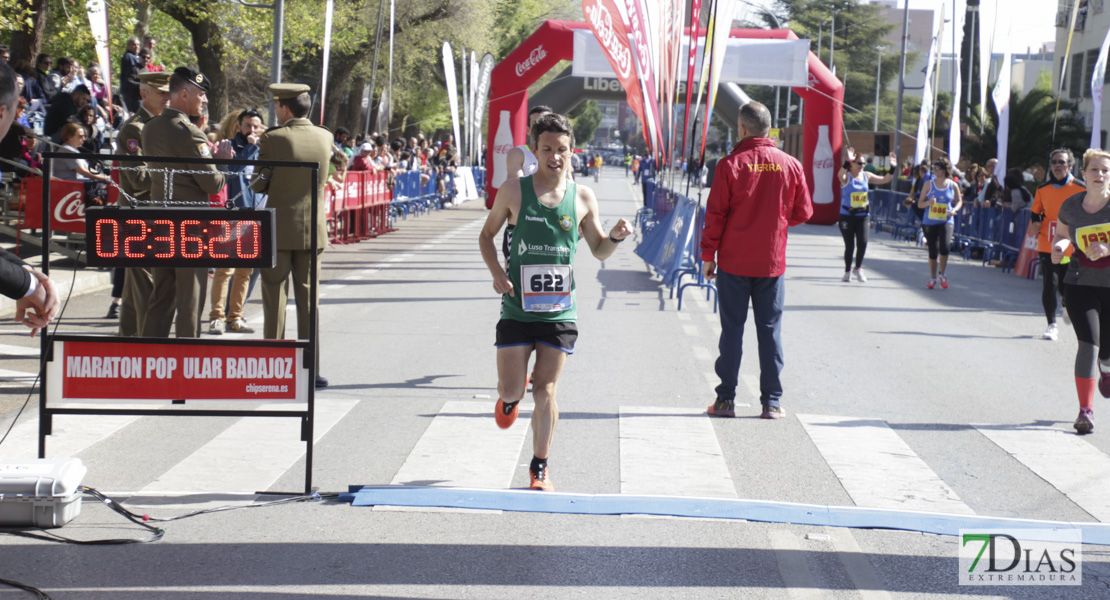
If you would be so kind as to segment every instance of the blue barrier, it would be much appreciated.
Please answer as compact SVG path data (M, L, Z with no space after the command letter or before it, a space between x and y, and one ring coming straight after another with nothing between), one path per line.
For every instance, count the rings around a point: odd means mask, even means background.
M679 310L681 310L684 289L691 286L707 288L707 299L716 289L713 284L705 281L701 272L700 249L701 230L704 224L704 209L698 202L679 194L673 194L649 178L643 183L649 208L642 210L640 217L642 240L635 251L670 288L672 299L677 288L679 295ZM684 275L694 275L698 281L685 284L680 283Z

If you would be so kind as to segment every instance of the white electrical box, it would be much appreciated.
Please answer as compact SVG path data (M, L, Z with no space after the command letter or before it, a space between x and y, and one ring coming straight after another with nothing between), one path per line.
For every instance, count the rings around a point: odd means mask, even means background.
M0 459L0 527L34 527L47 528L63 526L79 514L81 505L81 493L78 489L87 470L80 459L74 458L58 459Z

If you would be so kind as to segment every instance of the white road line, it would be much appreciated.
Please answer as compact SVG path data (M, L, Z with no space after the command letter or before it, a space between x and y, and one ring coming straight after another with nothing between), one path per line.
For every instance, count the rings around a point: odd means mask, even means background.
M192 492L249 492L266 490L305 454L305 444L300 439L300 419L288 417L244 417L145 487L141 492L162 492L174 490L188 490ZM317 442L356 405L357 401L317 398L314 420L314 438ZM260 405L259 410L281 410L289 405Z
M692 325L683 325L683 329L685 333L689 336L694 337L698 337L699 333L697 327Z
M691 316L687 313L683 312L677 312L675 313L679 320L686 321L687 321L691 320Z
M390 483L400 485L432 485L500 489L508 488L517 467L525 438L529 431L529 419L522 414L511 428L502 431L494 422L492 402L447 401L420 438Z
M965 514L975 514L940 477L882 420L851 417L798 414L798 419L857 506Z
M619 410L619 432L621 467L621 494L654 494L709 497L738 497L712 424L702 409L621 406Z
M977 430L1043 479L1058 489L1081 508L1102 522L1110 522L1110 457L1083 439L1069 432L1046 427L1002 427L990 425L973 425Z
M776 560L789 597L798 600L820 599L825 597L824 591L818 588L815 577L809 567L806 555L808 550L801 537L783 529L771 529L768 534L770 544L774 551Z
M55 415L53 419L52 435L46 437L46 457L51 458L62 458L73 457L142 417L130 415ZM12 431L8 438L0 448L0 457L9 459L16 458L38 458L38 418L28 420L26 414ZM122 408L145 409L162 407L166 404L144 403L98 405L98 408Z
M846 572L863 600L888 600L892 597L884 588L886 587L880 579L849 528L831 527L825 529L830 536L832 545Z
M3 369L0 369L0 388L23 387L27 387L33 383L37 375L36 373Z
M8 357L14 357L37 358L40 356L40 347L37 345L33 347L28 347L5 344L0 344L0 355Z
M701 346L693 346L691 350L693 355L697 360L704 361L713 360L713 356L711 355L710 351L705 348Z

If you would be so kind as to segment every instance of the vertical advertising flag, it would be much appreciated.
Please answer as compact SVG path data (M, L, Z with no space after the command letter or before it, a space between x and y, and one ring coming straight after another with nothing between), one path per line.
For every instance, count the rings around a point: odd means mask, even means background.
M643 94L634 70L632 51L628 35L618 9L613 0L584 0L583 5L583 14L626 93L626 98L630 108L639 118L649 149L652 145L652 140L648 135L649 129L644 110Z
M1101 148L1101 109L1107 64L1110 51L1110 30L1108 30L1102 44L1098 58L1092 74L1091 87L1091 92L1093 103L1093 115L1090 148Z
M715 104L726 49L734 15L735 3L730 0L718 0L714 17L714 25L712 47L712 52L710 56L710 64L705 118L702 124L703 128L699 156L704 157L706 139Z
M334 0L327 0L325 18L325 26L323 50L322 78L319 93L320 108L319 121L319 125L324 125L324 121L326 101L326 93L328 80L329 60L334 7Z
M988 87L988 82L990 75L990 68L993 52L993 43L997 17L994 8L994 0L981 0L979 10L979 31L980 35L979 44L979 61L980 67L979 90L979 115L981 124L986 124L986 111ZM1065 55L1064 61L1068 60Z
M691 104L696 60L697 41L699 37L701 0L692 0L689 33L689 51L686 84L686 95L682 134L683 140L681 154L685 157L687 133L689 129L689 114L693 112Z
M930 47L925 69L925 80L916 138L914 164L919 164L924 160L931 143L929 136L929 119L933 112L934 100L933 79L932 75L937 52L938 36L934 34Z
M89 0L86 6L92 34L95 42L95 50L103 75L103 80L110 90L112 81L111 77L109 45L109 33L107 7L104 0ZM107 108L111 110L111 102Z
M469 92L470 102L470 108L467 116L469 124L469 132L468 136L469 142L468 150L469 164L473 164L477 162L477 142L480 135L480 122L474 118L476 113L475 104L477 96L478 75L479 65L477 58L476 52L471 51L469 76L470 80Z
M468 153L468 141L470 133L470 83L468 54L464 45L462 46L461 53L462 109L461 126L462 138L456 137L455 145L461 165L466 163L461 162Z
M456 145L460 137L460 131L458 101L458 95L455 66L452 49L449 43L445 41L442 48L442 53L444 65L448 97L451 114L454 137Z
M661 126L655 82L652 41L646 25L644 0L623 0L633 44L633 54L644 98L644 114L651 132L652 145L658 163L661 156Z
M955 0L953 4L953 21L954 25L952 34L953 62L953 81L954 85L948 143L948 154L953 164L959 162L962 151L961 140L962 134L960 120L960 110L962 98L961 73L961 56L964 26L964 21L966 14L966 0Z
M997 136L997 163L994 173L1000 182L1004 179L1007 168L1007 155L1009 132L1011 85L1011 53L1008 43L1003 53L1002 62L992 96L998 113ZM1012 20L1009 25L1007 39L1012 35Z
M475 105L475 129L480 130L484 116L488 99L491 82L491 73L494 66L495 60L492 54L488 53L482 57L478 71L477 86Z

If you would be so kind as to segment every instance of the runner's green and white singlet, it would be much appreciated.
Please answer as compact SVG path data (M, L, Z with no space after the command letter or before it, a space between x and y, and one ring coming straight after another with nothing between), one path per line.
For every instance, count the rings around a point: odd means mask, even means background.
M553 208L540 204L534 189L532 176L520 178L521 194L521 206L511 240L508 273L514 289L514 296L503 295L501 318L529 322L560 322L575 321L577 314L574 290L573 263L579 239L576 184L568 180L566 190L560 204Z

